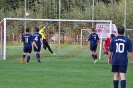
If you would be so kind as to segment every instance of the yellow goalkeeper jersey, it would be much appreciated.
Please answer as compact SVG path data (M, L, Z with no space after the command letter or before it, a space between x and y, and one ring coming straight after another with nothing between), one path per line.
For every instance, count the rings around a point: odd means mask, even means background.
M40 29L39 34L43 35L42 36L42 38L46 39L46 33L44 31L46 27L44 27Z

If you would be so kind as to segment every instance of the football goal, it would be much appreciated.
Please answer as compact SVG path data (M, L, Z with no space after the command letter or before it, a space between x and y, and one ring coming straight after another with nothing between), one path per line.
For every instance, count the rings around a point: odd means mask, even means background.
M23 44L21 40L23 33L25 33L25 20L26 22L26 27L30 28L30 32L32 35L35 31L34 32L34 27L38 27L41 28L45 26L48 26L47 35L47 40L49 43L53 51L54 52L62 59L71 59L69 58L78 59L76 58L85 59L89 59L90 57L88 53L89 53L89 49L88 42L85 41L86 39L89 35L89 31L84 33L85 32L81 29L86 29L91 28L93 22L94 26L95 26L98 24L104 24L108 25L111 30L112 21L110 20L79 20L61 19L41 19L23 18L4 18L2 22L1 23L2 27L0 28L1 32L1 44L2 54L3 60L10 59L21 58L23 51ZM41 48L42 57L50 56L51 55L49 51L47 49L47 52L42 49ZM32 55L31 53L31 57L35 55L34 54ZM83 31L81 36L81 30ZM81 45L82 43L82 47L81 49ZM101 43L102 42L98 43L101 44Z

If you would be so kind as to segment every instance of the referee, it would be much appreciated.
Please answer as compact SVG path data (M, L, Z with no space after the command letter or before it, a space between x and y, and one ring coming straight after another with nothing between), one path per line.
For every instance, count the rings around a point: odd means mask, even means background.
M46 32L45 34L47 28L48 30L48 27L46 26L44 26L44 27L40 29L39 34L43 35L42 36L43 43L43 47L46 51L47 47L48 49L51 53L52 56L56 56L56 55L52 50L50 47L50 46L47 41L46 38Z

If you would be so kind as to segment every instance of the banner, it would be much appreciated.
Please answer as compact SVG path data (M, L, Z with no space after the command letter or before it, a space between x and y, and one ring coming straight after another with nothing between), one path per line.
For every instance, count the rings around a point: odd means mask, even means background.
M106 38L110 37L110 33L111 35L112 33L116 35L117 35L117 29L115 24L112 24L112 28L110 32L110 25L108 24L96 24L96 33L98 34L99 38Z

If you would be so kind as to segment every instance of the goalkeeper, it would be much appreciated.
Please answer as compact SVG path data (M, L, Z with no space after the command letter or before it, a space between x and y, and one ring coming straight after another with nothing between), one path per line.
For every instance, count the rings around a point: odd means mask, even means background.
M43 42L43 47L46 51L47 47L48 49L51 53L52 56L55 56L56 55L52 50L50 47L50 46L47 41L46 36L46 30L49 28L46 26L42 28L41 28L39 32L42 36Z

